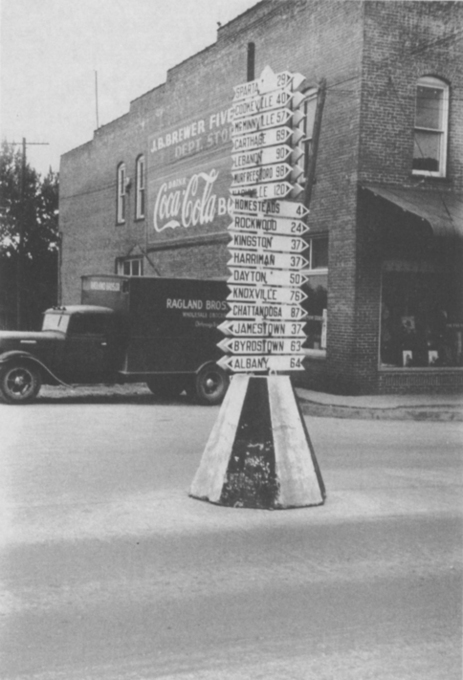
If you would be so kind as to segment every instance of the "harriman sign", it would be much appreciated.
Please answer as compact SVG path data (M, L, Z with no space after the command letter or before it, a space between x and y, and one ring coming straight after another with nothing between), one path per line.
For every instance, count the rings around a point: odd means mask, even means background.
M186 229L198 233L226 230L229 224L229 213L231 209L231 201L229 193L231 160L230 156L231 142L231 111L228 107L213 109L192 120L187 120L173 127L161 131L149 138L148 162L147 167L150 204L149 208L152 221L151 239L181 237Z

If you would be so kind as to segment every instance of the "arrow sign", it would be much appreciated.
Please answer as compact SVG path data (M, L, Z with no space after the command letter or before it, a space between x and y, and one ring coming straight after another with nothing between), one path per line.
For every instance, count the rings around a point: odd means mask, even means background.
M292 106L295 108L300 104L300 97L304 97L299 93L293 92L289 89L283 90L275 90L266 94L253 97L249 99L240 101L234 104L231 108L231 114L234 120L259 113L284 107L291 101L293 97L297 97L296 103Z
M281 253L263 252L251 252L243 250L233 250L230 252L231 258L228 262L228 266L236 266L270 268L294 270L300 270L306 268L310 263L301 255Z
M283 144L287 141L296 144L304 138L304 134L301 130L292 128L288 126L281 126L281 127L264 130L238 137L232 138L232 152L242 151L281 144Z
M294 191L295 187L288 182L278 182L270 183L256 184L247 186L235 187L230 187L230 191L233 195L246 194L256 198L266 199L283 198L294 192L296 196L302 192L303 188L297 185L299 191Z
M283 145L261 148L250 151L232 155L232 169L235 170L242 168L259 166L276 163L283 162L291 156L292 161L297 153L299 159L303 152L299 149L293 149L288 145Z
M282 286L284 287L301 286L310 278L301 272L288 271L252 269L236 268L231 267L231 276L228 278L227 283L237 284Z
M227 319L240 318L255 319L258 317L267 320L290 320L299 321L306 317L307 313L300 305L261 303L250 303L230 302L230 310L226 316Z
M258 231L275 234L284 235L302 235L309 231L309 227L300 220L289 220L284 218L262 217L251 215L246 215L238 214L234 216L234 221L227 228L242 231Z
M303 355L297 356L224 356L216 362L223 368L236 372L288 371L304 370L303 363Z
M224 335L241 336L276 337L281 337L306 338L304 330L305 322L283 321L279 322L263 321L228 320L221 323L218 328Z
M269 165L265 165L252 169L245 169L238 171L232 173L232 186L250 185L262 182L271 182L277 180L285 180L292 171L292 166L285 163L279 163L281 164ZM299 175L303 172L301 168Z
M282 200L257 200L253 198L235 196L233 199L233 205L232 209L234 213L242 213L250 215L271 215L275 217L293 218L297 218L301 219L307 215L309 211L302 203Z
M230 292L226 300L235 301L258 302L266 302L292 304L303 302L308 297L303 291L298 288L273 287L258 285L260 286L233 285L229 285Z
M231 232L232 239L228 244L230 248L238 248L262 250L276 252L297 253L301 253L309 247L308 243L299 237L271 236L256 234L250 234L238 232Z
M235 338L230 339L224 339L218 343L218 347L224 352L230 352L234 354L289 355L293 355L304 354L303 347L304 339L283 339L261 338L247 338L243 339Z
M305 82L305 77L298 73L293 73L285 71L275 74L270 66L266 66L258 79L235 86L234 87L234 96L233 101L255 96L278 89L283 89L290 86L293 91L297 91Z
M232 135L242 135L260 130L285 125L295 114L291 109L284 108L273 111L265 112L260 114L232 122Z

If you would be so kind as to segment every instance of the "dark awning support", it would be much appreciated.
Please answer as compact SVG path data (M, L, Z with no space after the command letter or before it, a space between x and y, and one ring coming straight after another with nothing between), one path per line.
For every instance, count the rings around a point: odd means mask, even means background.
M430 189L403 188L390 185L361 184L362 188L390 202L404 210L426 221L430 226L435 236L463 239L463 195Z

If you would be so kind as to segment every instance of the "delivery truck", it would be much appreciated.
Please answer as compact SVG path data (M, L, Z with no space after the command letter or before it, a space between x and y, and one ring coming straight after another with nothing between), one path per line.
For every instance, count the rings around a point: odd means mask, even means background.
M42 384L107 384L145 382L153 393L160 397L174 397L185 391L201 403L213 405L221 403L229 383L227 373L215 362L223 355L216 345L223 337L217 326L226 318L228 287L224 281L177 278L129 277L106 275L82 276L81 304L60 306L45 311L41 332L0 331L0 398L8 404L30 404L37 396Z

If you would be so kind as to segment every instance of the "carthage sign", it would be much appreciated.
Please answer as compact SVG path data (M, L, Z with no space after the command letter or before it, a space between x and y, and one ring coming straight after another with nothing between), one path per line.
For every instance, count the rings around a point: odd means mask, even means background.
M230 108L209 111L200 118L188 121L163 131L149 139L148 177L153 229L152 238L159 238L160 233L166 238L179 237L184 229L196 228L216 231L227 228L229 221L230 200L229 196L230 176L230 151L231 127Z

